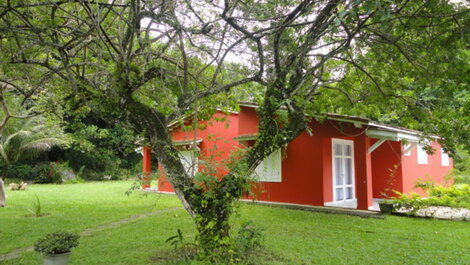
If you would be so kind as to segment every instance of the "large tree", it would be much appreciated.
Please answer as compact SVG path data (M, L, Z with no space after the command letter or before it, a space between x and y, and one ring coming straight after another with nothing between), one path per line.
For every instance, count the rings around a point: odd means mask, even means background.
M368 63L377 63L377 56L389 57L398 68L404 63L419 67L424 59L432 61L433 54L428 52L427 42L439 37L440 29L447 29L454 37L468 21L468 13L465 7L457 7L446 1L332 0L260 1L256 0L194 1L142 1L138 0L118 1L28 1L10 0L0 6L0 26L2 49L6 50L2 57L2 63L40 66L58 82L50 91L70 103L94 108L104 115L111 114L119 117L154 150L158 160L166 169L170 181L188 213L194 218L199 232L199 242L210 251L223 245L229 234L228 220L234 203L242 194L246 186L246 177L272 151L286 144L306 129L307 115L318 115L329 104L345 105L336 97L380 92L380 97L364 97L356 103L366 107L369 101L389 112L393 103L405 98L402 93L415 99L418 94L403 85L384 92L376 82L376 76L369 73ZM258 139L229 174L211 186L211 192L195 183L185 171L171 139L167 124L185 114L207 115L207 107L225 105L223 95L243 84L253 84L263 95L258 112L260 119ZM340 85L352 70L362 72L370 84L348 89ZM419 111L422 124L428 122L434 114L432 109L427 112ZM415 40L408 32L426 29L427 35ZM466 31L461 37L455 37L452 42L459 43L469 38ZM381 63L389 65L387 59L380 59ZM348 79L349 85L357 81ZM423 105L415 104L420 111Z

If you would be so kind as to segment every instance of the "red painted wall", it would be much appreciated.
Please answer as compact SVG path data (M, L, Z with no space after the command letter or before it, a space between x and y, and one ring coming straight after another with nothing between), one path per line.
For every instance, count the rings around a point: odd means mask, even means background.
M441 161L441 147L436 141L431 144L434 150L434 155L428 155L428 164L417 164L417 158L418 146L414 147L411 151L411 156L402 156L403 172L403 192L416 192L421 195L426 195L422 190L418 188L414 188L419 179L424 180L428 180L432 181L436 183L444 184L446 182L445 178L450 172L453 167L453 160L449 157L449 166L442 166ZM447 183L451 184L451 180Z
M366 128L357 128L352 124L333 121L326 121L323 124L315 121L310 124L313 133L312 137L305 132L301 134L288 145L285 159L282 162L282 182L278 183L274 182L263 182L259 184L263 191L256 196L257 200L292 203L323 206L325 202L330 202L333 200L332 189L333 182L332 177L332 160L331 156L332 150L332 138L354 140L353 136L360 135ZM243 128L241 118L239 127L243 134L248 134L257 131L253 127ZM243 113L243 108L239 115L247 119L251 116L252 120L256 114L254 111Z
M401 162L402 146L400 142L394 141L386 141L372 152L372 171L373 193L373 198L383 198L388 196L392 196L395 194L392 190L403 192L403 167ZM376 142L378 140L373 140L372 144ZM386 196L383 196L385 192Z
M189 140L196 138L200 138L204 140L199 144L200 152L199 160L204 160L218 162L228 159L232 150L240 144L232 139L238 135L238 114L233 113L228 115L218 111L214 115L212 119L208 121L200 121L202 129L200 128L196 130L184 131L179 128L175 128L172 135L174 141ZM158 191L173 192L173 189L170 183L163 177L160 177L158 185ZM227 173L227 169L221 166L218 170L218 176L222 176ZM163 168L159 167L159 172L164 172ZM202 168L201 164L198 168ZM226 120L221 121L222 118Z

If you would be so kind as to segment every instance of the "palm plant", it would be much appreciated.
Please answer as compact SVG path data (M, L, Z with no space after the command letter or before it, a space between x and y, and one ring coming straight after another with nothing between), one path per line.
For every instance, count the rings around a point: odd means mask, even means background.
M8 168L9 165L26 158L34 158L56 146L64 145L66 143L65 136L57 125L48 125L41 116L37 116L26 119L20 119L12 120L4 129L0 136L0 160L3 167L3 171Z

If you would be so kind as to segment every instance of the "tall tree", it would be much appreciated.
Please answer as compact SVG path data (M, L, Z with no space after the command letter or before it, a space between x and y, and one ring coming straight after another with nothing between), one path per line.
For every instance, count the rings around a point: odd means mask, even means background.
M0 27L5 54L2 63L37 65L59 80L55 89L64 98L120 117L155 150L158 159L168 173L168 178L188 213L193 216L199 231L199 241L208 252L223 245L229 234L228 219L232 210L232 205L242 194L246 186L246 177L272 151L289 142L306 129L306 115L318 114L325 99L317 101L320 95L327 95L326 100L345 94L339 85L345 78L345 71L352 66L372 80L363 65L378 60L373 56L361 56L367 54L397 53L411 64L419 65L423 56L409 56L425 52L427 47L421 43L437 36L436 28L441 27L456 31L468 17L465 7L458 8L447 1L372 0L368 1L312 0L280 1L237 0L213 1L135 1L19 1L5 2L0 8ZM258 111L260 117L259 134L256 143L229 174L213 185L210 193L203 187L198 186L185 171L173 144L167 127L170 122L189 112L207 115L203 107L223 103L222 95L243 84L256 83L264 95ZM425 27L429 34L416 43L406 31ZM236 75L226 75L234 60L244 65ZM397 99L392 92L381 97L384 106ZM363 91L381 90L375 86L364 86L357 88ZM398 92L410 92L406 87L397 87ZM324 88L333 88L337 93L325 93ZM336 105L344 102L331 100Z

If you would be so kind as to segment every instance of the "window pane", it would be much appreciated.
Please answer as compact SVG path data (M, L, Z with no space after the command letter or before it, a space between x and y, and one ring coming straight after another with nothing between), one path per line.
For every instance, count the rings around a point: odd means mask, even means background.
M346 199L352 199L353 197L352 191L352 187L348 187L347 189L346 187Z
M337 188L336 191L336 198L337 202L339 200L343 200L343 188Z
M334 144L334 154L337 155L342 155L342 146L339 144Z
M351 146L349 145L344 145L345 150L344 154L347 156L351 156Z
M340 158L335 158L335 173L336 185L342 185L343 183L343 174L342 163L342 159Z
M345 165L345 183L348 185L352 184L352 159L350 158L346 158L344 159Z

